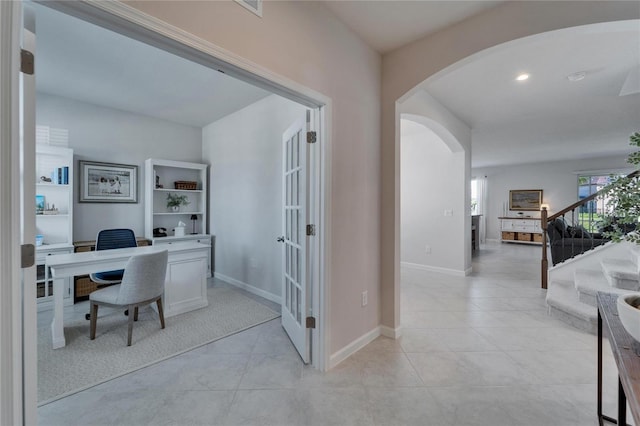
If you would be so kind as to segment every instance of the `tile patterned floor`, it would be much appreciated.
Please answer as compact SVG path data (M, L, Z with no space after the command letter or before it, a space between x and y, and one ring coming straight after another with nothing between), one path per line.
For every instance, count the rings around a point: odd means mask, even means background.
M582 426L596 425L596 338L546 316L543 290L538 289L539 247L510 244L487 244L474 257L474 273L467 277L454 277L436 273L408 270L402 272L402 311L403 337L395 341L382 336L326 374L303 366L277 320L259 326L39 408L39 420L42 425L419 425L427 426L480 425ZM608 414L615 413L616 369L608 349L605 358L605 407ZM85 309L76 307L79 315Z

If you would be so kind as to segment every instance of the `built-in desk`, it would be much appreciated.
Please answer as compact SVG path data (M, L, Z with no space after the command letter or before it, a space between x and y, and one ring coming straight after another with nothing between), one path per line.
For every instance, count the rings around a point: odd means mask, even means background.
M195 242L184 242L169 245L137 247L87 252L52 255L46 257L47 273L50 269L53 278L69 277L103 271L122 269L130 257L137 254L142 254L168 250L168 261L163 300L165 318L207 306L207 283L206 279L209 251L211 247ZM54 318L51 325L53 349L65 346L63 300L63 290L64 280L54 280Z

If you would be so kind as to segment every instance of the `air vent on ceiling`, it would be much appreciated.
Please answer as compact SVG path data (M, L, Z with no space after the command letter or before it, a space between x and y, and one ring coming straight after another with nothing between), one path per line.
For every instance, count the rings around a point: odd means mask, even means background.
M262 17L262 6L263 0L235 0L236 2L260 17Z

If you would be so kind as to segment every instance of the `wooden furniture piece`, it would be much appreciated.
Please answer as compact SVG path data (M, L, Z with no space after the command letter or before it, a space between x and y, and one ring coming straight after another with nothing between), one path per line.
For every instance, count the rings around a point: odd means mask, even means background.
M501 242L511 242L529 244L542 244L542 231L540 218L499 217L501 234Z
M84 300L87 300L90 293L98 289L98 284L90 279L89 274L77 276L74 277L74 303ZM78 241L73 243L74 251L76 253L86 252L95 250L96 240L89 240L87 241ZM142 237L136 237L137 246L147 246L151 243L146 239Z
M597 375L597 412L599 424L603 425L604 420L626 426L626 408L628 404L636 425L640 425L640 342L636 341L624 328L618 316L618 312L616 303L618 295L602 292L598 292L596 297L598 309L598 352ZM605 331L609 341L618 371L618 407L617 420L603 414L602 409L602 345L603 335Z
M480 229L480 225L479 220L482 215L472 215L471 218L472 219L471 224L471 241L472 251L479 249L480 239L479 235Z
M206 284L207 286L206 272L209 247L193 242L184 242L163 246L151 246L55 255L46 257L46 264L54 279L54 316L52 323L52 344L54 349L65 346L64 327L64 316L62 292L55 286L60 282L55 279L85 274L105 270L122 269L131 256L139 254L152 253L165 250L169 252L164 291L163 301L165 317L169 317L204 307L208 305Z
M36 200L41 200L41 205L36 207L36 233L41 237L42 245L36 243L37 287L37 300L38 310L49 309L53 308L53 282L49 280L45 281L45 258L50 255L72 252L73 214L73 150L68 148L41 144L36 144ZM64 294L64 305L73 305L73 289L70 278L64 278L62 287Z
M151 158L145 161L145 236L153 245L168 244L186 241L193 241L209 247L209 259L207 265L207 277L211 277L211 236L206 232L207 209L207 181L208 165L204 164ZM176 211L167 207L167 198L168 194L186 196L189 204ZM184 235L175 234L174 230L180 221L186 224ZM161 236L153 230L160 228L166 229L166 236ZM191 218L195 215L196 219L194 224ZM195 234L193 229L195 223Z
M138 318L139 307L153 303L157 303L157 308L162 330L165 326L162 303L168 256L168 250L132 256L127 262L123 271L122 279L120 284L93 292L90 296L91 319L90 328L90 339L95 340L98 312L98 306L103 305L114 307L126 307L129 313L127 346L131 346L132 338L133 324Z

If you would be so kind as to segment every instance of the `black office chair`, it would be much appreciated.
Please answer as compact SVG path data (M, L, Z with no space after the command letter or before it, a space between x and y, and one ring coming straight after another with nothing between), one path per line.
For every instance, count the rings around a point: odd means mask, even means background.
M130 229L106 229L98 232L95 251L121 248L136 247L137 244L134 232ZM98 284L98 288L120 283L124 274L124 269L119 270L105 271L90 274L91 280ZM90 320L90 312L85 315L86 320Z

